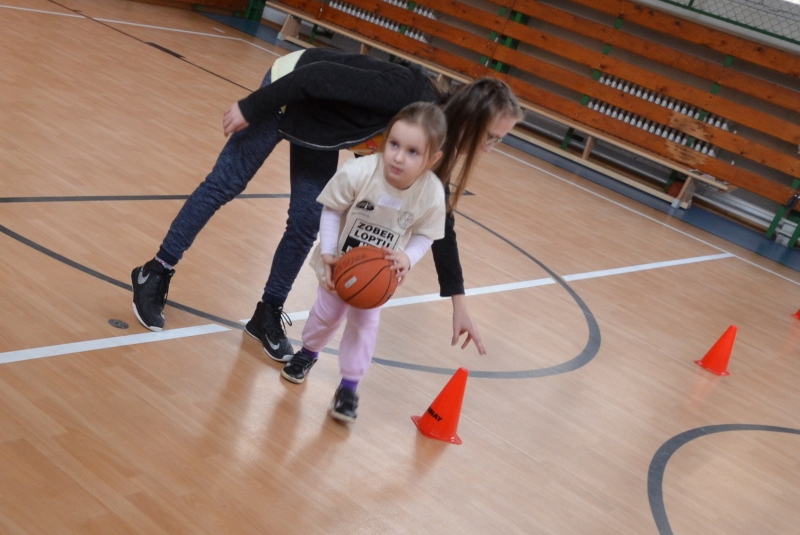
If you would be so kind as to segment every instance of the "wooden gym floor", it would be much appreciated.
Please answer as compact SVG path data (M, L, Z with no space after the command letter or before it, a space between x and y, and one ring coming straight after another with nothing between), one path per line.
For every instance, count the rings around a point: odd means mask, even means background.
M359 420L348 428L330 420L326 409L338 379L336 356L326 353L304 385L291 385L242 328L259 298L284 221L288 194L288 146L282 143L245 194L218 212L179 266L171 288L167 331L152 334L137 323L130 306L129 271L152 257L183 200L209 171L222 145L221 118L224 109L256 87L274 58L286 52L191 11L120 0L8 0L0 5L0 144L0 303L0 534L444 534L705 534L800 533L800 318L800 274L504 144L485 157L456 218L472 311L490 354L450 347L450 303L436 298L437 286L430 256L416 269L385 311L374 365L361 387ZM459 367L470 370L458 421L459 446L423 437L409 417L423 414ZM296 344L316 290L312 273L305 269L286 306L295 319L288 333ZM694 363L708 354L731 375L719 376Z

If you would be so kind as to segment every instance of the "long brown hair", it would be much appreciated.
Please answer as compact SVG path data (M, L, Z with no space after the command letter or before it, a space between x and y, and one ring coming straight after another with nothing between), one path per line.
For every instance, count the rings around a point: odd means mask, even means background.
M524 115L517 99L507 84L499 79L488 77L482 77L458 88L445 102L443 108L447 122L448 134L443 147L443 155L434 169L446 188L452 183L456 189L450 197L448 211L454 210L461 195L465 189L479 152L486 144L489 124L497 118L507 116L514 117L518 122ZM452 176L458 163L463 159L461 168L456 177Z

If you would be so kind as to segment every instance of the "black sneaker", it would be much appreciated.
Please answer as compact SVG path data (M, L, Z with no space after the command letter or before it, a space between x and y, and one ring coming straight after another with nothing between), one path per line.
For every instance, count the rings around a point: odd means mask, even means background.
M302 351L299 351L292 356L290 361L284 366L281 372L282 377L291 382L298 384L303 383L309 372L312 366L316 363L317 359L310 356Z
M170 280L175 273L175 269L167 269L154 258L142 266L135 268L131 274L133 293L133 310L141 324L152 331L161 331L165 323L163 312L167 298Z
M279 362L287 362L294 356L294 349L286 337L284 324L292 325L291 319L283 312L282 307L274 307L267 303L259 302L253 315L246 325L246 332L261 342L266 353L273 359Z
M335 393L331 408L331 417L339 421L346 422L351 422L355 420L357 416L357 409L359 401L359 395L353 390L339 386Z

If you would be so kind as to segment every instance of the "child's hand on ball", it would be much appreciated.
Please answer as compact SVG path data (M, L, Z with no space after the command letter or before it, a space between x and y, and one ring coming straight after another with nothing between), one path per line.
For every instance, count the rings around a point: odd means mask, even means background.
M327 290L332 292L335 291L335 286L333 278L333 269L335 265L337 260L335 256L330 254L322 254L321 257L324 266L325 272L325 286Z
M398 280L398 286L401 285L404 280L405 276L410 269L410 260L407 254L401 251L394 251L388 248L383 248L384 252L386 253L385 258L392 262L391 270L394 272Z

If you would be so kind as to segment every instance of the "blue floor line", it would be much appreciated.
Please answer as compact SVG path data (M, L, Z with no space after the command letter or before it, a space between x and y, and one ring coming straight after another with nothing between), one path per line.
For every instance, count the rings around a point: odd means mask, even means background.
M588 180L671 216L794 270L800 272L800 249L785 247L760 233L718 214L694 205L687 209L674 209L669 203L592 169L581 165L563 156L509 135L505 141L510 146L569 171ZM301 48L277 38L278 31L255 21L229 16L207 13L201 14L274 45L292 51Z

